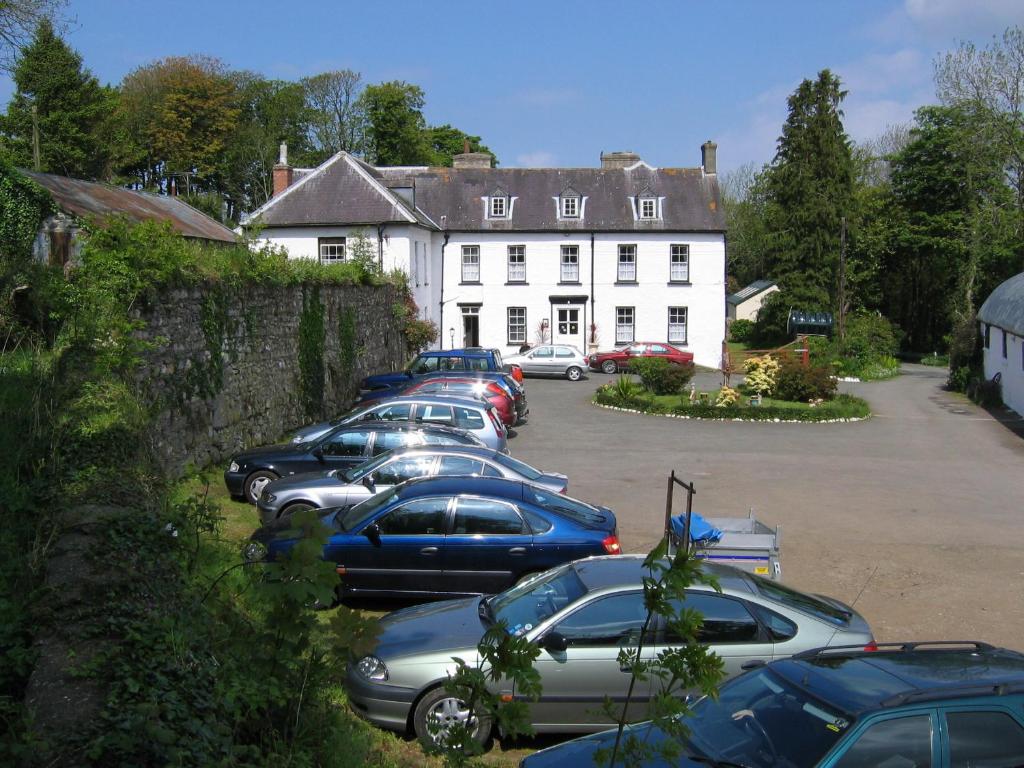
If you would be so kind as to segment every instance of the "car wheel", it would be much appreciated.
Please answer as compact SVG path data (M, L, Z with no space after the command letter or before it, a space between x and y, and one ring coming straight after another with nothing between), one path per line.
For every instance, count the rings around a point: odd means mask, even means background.
M582 368L575 366L569 368L566 372L566 377L571 381L578 381L582 378L583 374Z
M492 724L488 717L474 714L471 722L468 709L463 701L449 693L444 687L438 687L429 691L421 698L414 711L413 718L413 727L415 734L420 741L428 745L441 745L453 726L470 724L473 739L481 745L486 745L490 735Z
M612 374L616 373L618 366L614 360L605 360L601 365L602 371L606 374Z
M289 515L308 510L316 509L317 507L313 504L304 501L300 501L288 505L281 510L278 517L282 517L286 515Z
M272 472L263 470L252 473L247 477L243 487L244 495L247 501L252 504L256 504L265 487L275 480L280 479L278 475Z

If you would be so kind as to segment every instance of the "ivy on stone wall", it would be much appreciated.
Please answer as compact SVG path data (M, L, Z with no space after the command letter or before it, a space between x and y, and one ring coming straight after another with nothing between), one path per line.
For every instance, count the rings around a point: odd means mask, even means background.
M325 375L324 350L326 337L324 319L324 306L320 298L320 287L315 285L303 291L303 306L298 329L299 371L299 393L304 412L310 418L320 417L323 408Z
M7 265L27 260L31 255L33 242L43 220L55 210L51 197L43 188L18 172L6 162L0 161L0 257Z
M203 332L208 360L203 364L194 366L192 370L196 373L194 382L199 393L205 397L213 397L222 390L224 381L224 370L223 351L225 344L225 339L229 332L229 314L230 292L222 285L214 283L210 285L203 298L201 309L201 327Z
M354 307L345 307L339 312L338 333L341 368L343 377L347 380L351 378L355 370L357 350L356 341L356 317Z

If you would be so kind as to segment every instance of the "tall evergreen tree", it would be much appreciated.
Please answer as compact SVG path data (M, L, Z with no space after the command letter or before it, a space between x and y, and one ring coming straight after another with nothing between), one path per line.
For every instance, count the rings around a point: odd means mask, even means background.
M846 94L841 88L839 79L826 69L820 72L816 80L804 80L788 100L789 111L772 165L767 175L768 271L786 293L792 304L804 309L831 309L835 307L838 276L841 218L849 213L853 191L854 176L850 141L843 128L841 104Z
M430 164L432 154L425 137L426 124L422 112L424 104L424 93L420 87L403 82L393 81L366 87L362 97L367 123L368 155L376 165L385 166Z
M3 132L8 140L8 151L12 160L23 167L33 168L33 127L32 106L37 109L41 167L42 171L89 179L100 178L105 174L107 163L106 143L101 135L110 97L88 70L82 67L82 58L59 37L48 18L39 23L34 39L18 59L13 75L17 90L2 121Z

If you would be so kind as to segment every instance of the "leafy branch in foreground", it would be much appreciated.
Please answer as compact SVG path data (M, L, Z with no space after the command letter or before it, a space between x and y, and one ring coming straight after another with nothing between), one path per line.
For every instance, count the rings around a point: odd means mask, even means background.
M723 662L698 638L704 621L701 613L685 606L686 589L696 584L705 584L720 592L717 580L702 570L700 559L687 547L679 547L675 554L669 555L668 535L645 557L644 566L650 574L643 579L644 601L648 613L636 646L621 649L618 658L620 666L630 670L631 678L626 700L618 712L612 700L606 700L604 708L607 715L619 724L613 747L596 750L594 760L598 766L639 766L656 757L672 762L678 755L687 730L682 718L690 712L688 694L696 692L702 695L717 696L717 687L723 676ZM652 727L640 731L626 730L630 702L637 682L657 681L657 689L650 701L649 712ZM644 645L651 639L658 617L662 618L667 635L677 639L672 646L660 651L652 658L645 656ZM646 737L656 728L670 737L651 745Z

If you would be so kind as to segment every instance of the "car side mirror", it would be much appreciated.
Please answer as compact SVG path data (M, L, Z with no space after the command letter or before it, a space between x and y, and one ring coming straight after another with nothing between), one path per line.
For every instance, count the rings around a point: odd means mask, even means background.
M542 641L542 647L548 651L563 652L567 650L568 646L568 641L566 637L557 631L553 631L546 634Z
M376 546L381 546L381 534L379 526L375 523L373 523L363 529L363 534Z
M323 462L324 460L324 454L323 450L321 446L317 446L310 452L318 461Z
M363 486L373 494L376 494L377 490L373 480L370 474L368 474L363 477L361 481Z

